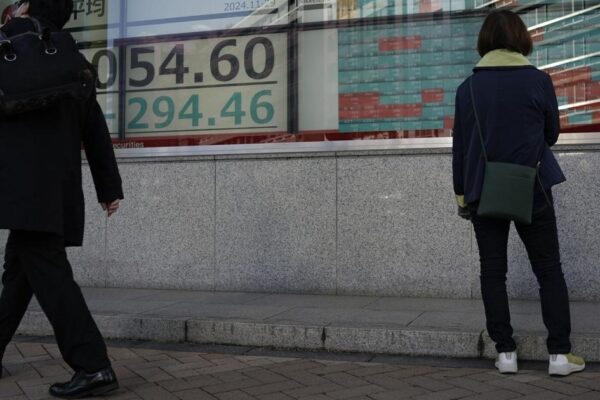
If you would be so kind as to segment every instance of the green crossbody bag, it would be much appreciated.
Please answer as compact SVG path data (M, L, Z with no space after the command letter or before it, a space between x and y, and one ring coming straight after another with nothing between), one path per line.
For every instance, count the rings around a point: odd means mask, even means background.
M478 208L477 215L483 217L511 220L525 224L531 224L532 220L535 181L538 174L539 165L535 168L511 163L493 162L488 159L482 130L475 103L473 85L471 77L470 86L473 109L480 138L485 162L485 169L482 190Z

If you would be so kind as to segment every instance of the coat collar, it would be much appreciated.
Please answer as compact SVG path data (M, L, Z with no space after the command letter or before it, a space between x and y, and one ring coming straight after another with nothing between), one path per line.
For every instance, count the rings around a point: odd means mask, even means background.
M489 52L483 57L477 65L476 68L512 67L516 67L533 66L526 57L519 53L504 49L498 49Z

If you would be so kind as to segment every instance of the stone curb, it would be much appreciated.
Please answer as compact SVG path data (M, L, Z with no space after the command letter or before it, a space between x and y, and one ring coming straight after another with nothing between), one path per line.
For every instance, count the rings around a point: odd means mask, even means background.
M485 332L440 330L423 328L414 329L389 326L324 326L232 320L198 320L157 316L117 314L113 315L95 314L94 317L104 337L112 339L145 340L160 342L186 342L198 344L212 344L342 352L352 352L414 356L428 356L452 358L495 358L496 352L493 343ZM545 342L545 334L537 332L515 334L518 346L519 358L526 360L546 361L548 357ZM53 331L43 312L30 311L26 313L18 332L23 335L34 336L53 336ZM572 337L573 351L588 361L600 361L600 335L578 335Z

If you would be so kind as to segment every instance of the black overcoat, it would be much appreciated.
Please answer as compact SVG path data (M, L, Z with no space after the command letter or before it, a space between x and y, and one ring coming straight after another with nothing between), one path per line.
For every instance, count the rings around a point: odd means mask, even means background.
M0 229L9 229L56 233L64 236L66 246L82 246L84 231L84 199L82 187L82 165L81 150L83 145L91 170L99 202L109 202L123 198L122 185L107 125L94 93L87 101L64 100L48 108L15 116L8 117L0 114ZM33 23L24 18L10 20L2 29L10 36L33 29Z

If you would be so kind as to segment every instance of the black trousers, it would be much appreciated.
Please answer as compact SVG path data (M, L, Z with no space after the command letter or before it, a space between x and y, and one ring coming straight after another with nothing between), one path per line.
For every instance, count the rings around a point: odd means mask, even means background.
M90 313L78 284L74 281L71 267L67 259L63 238L55 234L35 232L11 231L6 246L2 293L0 299L0 356L12 338L20 323L33 295L35 295L42 309L48 318L53 328L59 348L64 359L74 371L95 372L110 365L104 341Z
M562 354L571 352L570 334L571 330L568 292L561 266L556 220L551 192L547 190L550 205L540 188L535 195L533 220L531 225L515 223L516 229L525 246L535 275L539 285L543 320L548 332L547 347L550 354ZM511 323L506 285L507 263L507 249L510 221L485 218L476 216L477 204L472 204L470 209L480 253L481 269L481 288L485 311L487 329L491 338L496 344L497 352L510 352L516 349Z

